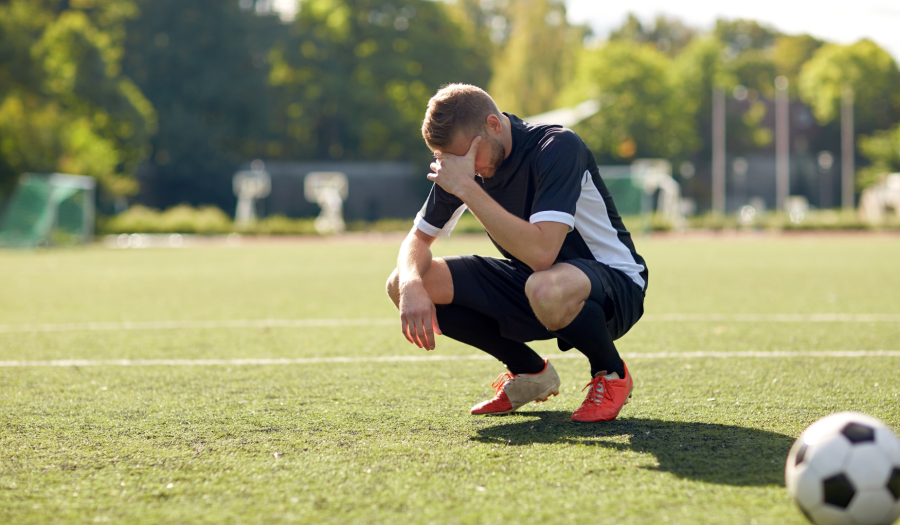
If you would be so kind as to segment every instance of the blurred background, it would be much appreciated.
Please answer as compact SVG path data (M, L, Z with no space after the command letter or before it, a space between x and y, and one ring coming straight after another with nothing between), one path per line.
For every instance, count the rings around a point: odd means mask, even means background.
M1 0L0 19L0 245L19 246L85 241L95 234L194 233L320 234L352 230L406 230L427 193L429 153L418 132L427 101L440 86L452 82L472 83L488 90L503 110L537 122L561 123L575 129L591 148L621 210L635 229L654 230L769 228L900 229L900 153L899 8L883 1L821 2L812 7L764 0L745 5L640 1L623 3L571 0ZM313 220L327 214L329 205L347 224ZM463 231L480 229L472 217L460 223Z

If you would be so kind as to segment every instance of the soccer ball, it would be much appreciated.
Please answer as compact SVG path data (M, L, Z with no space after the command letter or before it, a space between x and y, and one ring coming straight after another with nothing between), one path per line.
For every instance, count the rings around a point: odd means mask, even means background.
M900 440L881 421L861 413L841 412L820 419L806 429L793 445L787 459L785 475L787 489L805 516L815 525L890 525L900 516Z

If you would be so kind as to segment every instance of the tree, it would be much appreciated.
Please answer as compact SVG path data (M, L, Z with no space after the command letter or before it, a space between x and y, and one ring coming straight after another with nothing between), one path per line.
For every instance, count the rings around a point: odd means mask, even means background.
M861 136L858 141L858 147L863 156L868 159L870 165L863 168L856 174L856 184L858 189L862 189L881 180L886 174L900 172L900 123L888 130L877 130L870 136Z
M559 93L571 76L574 64L573 58L581 45L584 30L569 25L566 20L565 5L560 0L516 0L510 3L511 31L509 38L496 55L492 80L489 91L502 109L523 116L539 114L556 108Z
M99 180L102 188L114 195L133 194L138 189L132 176L140 160L146 156L148 140L155 128L155 117L152 107L132 81L120 71L122 26L125 20L135 14L133 2L123 0L109 0L77 4L85 7L70 7L68 2L12 0L0 4L0 185L8 190L20 173L28 171L59 171L93 176Z
M453 82L464 82L484 86L489 76L489 66L443 3L423 0L406 0L401 8L380 0L305 0L289 34L279 39L269 53L272 69L269 79L275 90L279 107L285 109L274 121L275 128L286 136L282 157L297 159L335 159L358 160L427 159L429 155L419 131L428 100L442 85Z
M797 82L799 74L804 64L811 59L815 53L825 42L806 34L799 35L780 35L776 40L772 52L772 60L776 67L777 73L786 77L789 81L790 90L793 97L797 97Z
M183 202L196 205L211 203L229 210L234 203L230 179L240 162L262 156L276 156L283 152L283 144L269 126L275 110L267 81L269 70L267 54L275 39L288 30L275 15L259 15L253 10L240 8L238 1L202 0L139 0L140 17L128 22L123 68L152 103L159 116L159 130L152 142L152 158L141 167L141 202L156 207L168 207Z
M679 20L661 15L657 16L650 28L644 26L634 14L629 13L625 21L621 27L610 32L609 41L627 40L639 43L651 43L660 51L673 57L678 55L693 39L696 35L696 30L687 26Z
M713 89L717 86L724 88L734 85L735 81L722 60L724 45L717 40L708 38L706 39L695 39L675 60L672 65L672 73L683 111L688 115L689 126L696 135L697 139L690 153L698 152L703 159L711 158L712 107L711 102Z
M730 55L735 55L744 49L770 49L781 34L777 30L755 21L742 19L730 20L718 19L713 34L714 38L728 46Z
M846 83L853 87L855 130L860 133L870 133L876 130L889 128L900 119L900 70L891 55L870 40L865 39L851 45L828 44L817 50L813 56L802 68L798 80L800 96L811 107L818 121L824 125L840 117L842 85Z
M602 106L599 113L577 126L576 130L591 148L600 163L624 163L639 157L655 157L679 159L696 147L697 139L689 110L678 95L670 59L664 54L651 47L627 41L609 42L598 49L585 51L579 61L575 78L561 96L566 104L576 104L590 98L599 98Z

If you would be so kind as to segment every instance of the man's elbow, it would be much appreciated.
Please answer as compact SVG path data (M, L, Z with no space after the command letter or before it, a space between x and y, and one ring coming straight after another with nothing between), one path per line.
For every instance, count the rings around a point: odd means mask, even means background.
M543 271L549 269L556 261L557 254L547 252L536 254L528 264L531 269L535 272Z

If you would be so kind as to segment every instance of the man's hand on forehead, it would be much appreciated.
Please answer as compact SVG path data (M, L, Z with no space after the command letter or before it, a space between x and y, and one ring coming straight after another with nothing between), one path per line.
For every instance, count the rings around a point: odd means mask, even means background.
M433 172L426 177L431 180L450 193L459 196L463 192L467 185L473 183L475 175L475 159L481 139L479 135L472 140L467 152L463 157L444 152L434 151L435 160L430 166Z

